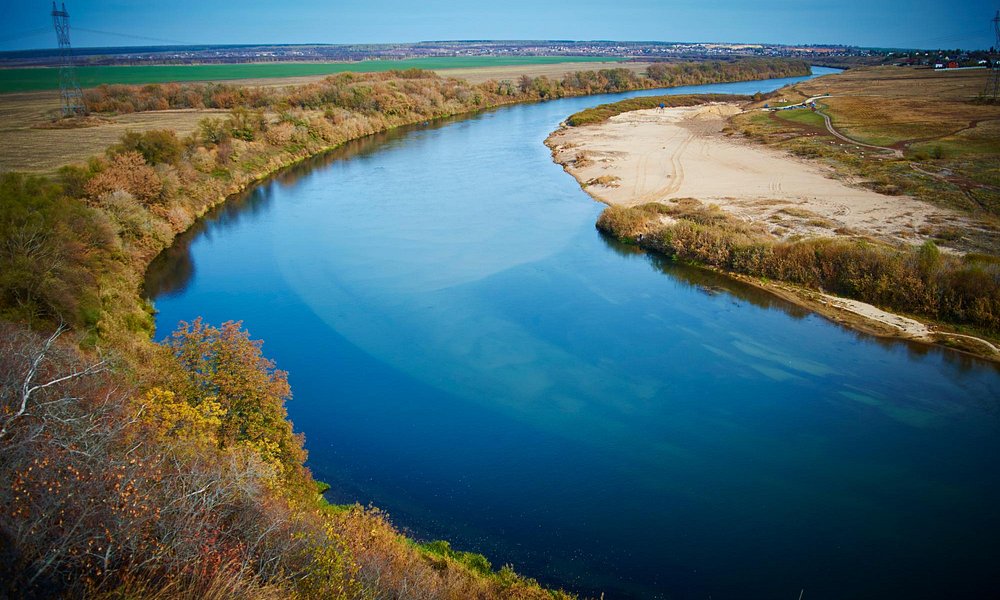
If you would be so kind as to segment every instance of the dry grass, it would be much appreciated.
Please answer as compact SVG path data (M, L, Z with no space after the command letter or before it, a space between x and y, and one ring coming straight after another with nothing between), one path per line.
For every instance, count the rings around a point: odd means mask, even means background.
M834 97L823 100L837 128L849 136L875 145L893 145L949 135L968 127L974 122L986 119L1000 119L1000 107L970 103L985 87L987 70L945 71L889 67L852 70L833 76L798 84L795 90L808 95L831 93Z
M980 225L961 234L937 238L960 250L1000 254L1000 106L983 105L973 102L985 87L989 73L985 70L942 71L892 67L864 68L803 82L776 94L790 100L828 93L833 96L818 101L839 131L858 140L903 151L902 157L850 144L832 137L818 121L806 117L790 120L781 113L768 114L753 110L733 118L730 126L753 139L832 166L843 177L889 195L909 195L936 205L959 210L975 217Z
M787 207L779 210L778 212L786 214L790 216L801 218L812 218L820 216L816 213L807 209L800 208L794 207Z
M183 136L196 130L198 121L206 116L229 112L217 110L177 110L136 113L104 118L95 122L95 126L67 129L45 127L58 115L60 107L58 94L51 92L0 95L0 170L46 173L51 172L66 164L82 162L92 156L102 154L106 148L116 143L127 130L146 131L154 129L171 129Z

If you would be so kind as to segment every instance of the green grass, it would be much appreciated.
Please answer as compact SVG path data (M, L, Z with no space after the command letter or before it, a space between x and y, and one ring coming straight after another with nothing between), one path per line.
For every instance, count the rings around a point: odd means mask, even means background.
M136 66L83 66L76 69L78 82L84 89L102 84L138 84L195 81L293 77L325 75L348 71L353 72L381 72L396 69L408 69L412 68L434 70L440 69L493 67L567 63L618 62L622 59L603 57L520 56L516 57L445 57L398 60L377 60L354 62L305 63L264 63L221 65L158 65ZM0 93L37 91L59 89L58 68L22 68L0 69Z
M995 140L949 137L936 140L909 145L908 151L910 156L919 157L942 158L946 159L995 154L1000 146L1000 142Z
M783 120L825 129L825 124L821 115L809 109L795 109L797 110L781 111L774 113L777 117Z

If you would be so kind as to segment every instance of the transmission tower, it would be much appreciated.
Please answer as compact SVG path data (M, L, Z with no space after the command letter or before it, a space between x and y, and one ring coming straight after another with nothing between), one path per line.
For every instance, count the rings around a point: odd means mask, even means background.
M63 117L86 115L86 110L82 92L77 82L73 61L70 40L69 15L63 2L61 10L58 9L54 0L51 13L60 51L60 59L59 77Z
M996 15L992 21L994 26L995 42L990 60L990 65L991 71L990 78L984 93L985 97L995 102L1000 98L1000 56L996 53L1000 52L1000 11L997 11Z

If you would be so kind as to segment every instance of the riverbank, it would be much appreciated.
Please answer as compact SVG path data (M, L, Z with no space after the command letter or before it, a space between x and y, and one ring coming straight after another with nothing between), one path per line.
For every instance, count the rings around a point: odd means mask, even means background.
M962 214L902 196L889 196L853 185L850 180L835 179L832 169L732 136L726 130L729 118L743 110L737 103L714 103L701 106L643 110L624 113L594 125L561 128L546 139L555 160L597 200L612 205L633 206L682 198L693 198L716 205L744 221L757 223L781 240L804 236L831 236L847 233L894 243L920 243L933 238L928 234L933 223L948 222L959 227L971 227L975 224Z
M823 238L870 241L891 248L933 242L929 234L934 224L945 222L964 228L976 227L975 221L962 213L903 196L888 196L836 179L829 168L727 135L728 119L742 111L736 103L713 103L691 107L647 109L622 113L596 124L579 127L563 126L545 140L554 158L591 197L610 206L641 208L628 218L639 220L622 229L610 224L601 228L650 250L674 253L669 228L698 221L705 225L720 225L713 241L729 247L744 244L766 254L771 241L792 245L799 240ZM823 294L813 287L782 282L763 276L764 266L743 264L737 269L726 268L728 250L703 248L707 241L688 241L698 246L686 258L701 261L842 324L874 335L948 346L992 360L1000 360L1000 352L992 342L890 313L866 302ZM701 201L721 209L726 216L707 213ZM641 207L663 205L663 210L644 211Z
M970 355L1000 363L1000 348L995 343L982 338L946 330L919 320L889 312L867 303L820 292L780 281L773 281L715 269L733 278L773 294L785 300L809 310L829 320L854 330L877 337L899 339L923 344L944 346Z
M578 98L522 106L367 140L283 174L216 213L153 271L174 278L165 286L151 285L160 332L199 313L214 322L239 316L295 379L290 414L306 435L315 473L335 486L331 501L362 499L386 510L419 539L441 538L541 579L595 597L654 597L684 589L701 596L787 596L787 572L795 570L803 587L863 595L904 580L910 590L945 589L961 572L924 567L944 560L977 565L965 580L989 582L982 523L998 494L980 494L975 502L926 496L921 489L955 489L959 473L974 487L995 463L988 414L1000 392L994 366L956 352L858 334L761 290L594 234L599 209L552 160L541 142L566 115L610 99ZM846 527L878 575L855 578L857 556L837 551ZM780 85L773 81L705 88L743 94ZM902 513L891 540L884 537L884 516ZM953 531L966 531L958 555L945 544ZM804 534L821 553L794 553ZM906 575L916 563L925 576L916 581ZM607 505L625 507L611 518ZM940 527L928 536L927 521Z
M184 367L168 344L154 344L153 306L141 297L142 281L150 262L210 210L275 173L355 139L407 125L552 97L644 89L660 84L631 78L628 71L596 72L557 85L544 77L524 82L525 89L494 85L471 85L419 71L362 76L348 75L295 89L241 97L237 89L200 86L186 91L215 94L211 102L234 102L231 113L199 121L188 136L169 129L129 132L103 154L82 164L66 165L51 177L13 173L0 174L0 230L10 236L9 251L0 257L2 318L43 330L61 323L75 333L65 344L82 349L81 359L110 353L116 357L113 376L123 381L114 408L127 420L135 410L133 395L141 396L165 417L164 431L174 432L173 417L192 407L204 407L202 429L214 436L219 417L183 379ZM393 595L430 590L450 590L455 597L572 597L545 589L505 567L494 573L482 558L439 547L416 549L380 513L358 509L338 516L316 511L314 494L299 498L309 486L282 482L252 490L244 507L275 506L304 521L290 538L316 540L305 554L276 553L279 557L298 561L287 573L316 573L327 586L341 583L340 573L357 592L377 590ZM254 437L254 444L230 444L219 460L201 467L212 482L224 481L229 458L272 461L278 449L292 457L280 465L298 473L306 484L312 481L302 462L301 438L293 435L283 409L288 387L249 378L279 396L275 409L256 406L257 388L237 396L256 399L248 409L269 409L268 423L283 436L275 442L270 430ZM146 101L167 102L162 88L106 90L103 99L141 113ZM150 557L154 575L115 564L117 572L156 588L160 577L197 560L162 566ZM93 565L45 561L45 566L65 571L68 581L87 581ZM146 446L153 453L203 456L171 441L154 440ZM268 577L249 568L233 575L231 584L253 586ZM194 520L207 522L222 513L210 505ZM238 339L250 340L237 323L223 325ZM187 468L163 474L168 481L181 481ZM330 597L330 591L308 589L302 597ZM205 553L230 551L206 541ZM75 510L78 496L57 496ZM275 365L262 358L256 365L269 373ZM251 552L257 547L248 542L239 547ZM18 244L21 239L34 239L38 244ZM240 557L236 564L258 564ZM79 152L68 144L59 151ZM18 570L30 574L32 564Z

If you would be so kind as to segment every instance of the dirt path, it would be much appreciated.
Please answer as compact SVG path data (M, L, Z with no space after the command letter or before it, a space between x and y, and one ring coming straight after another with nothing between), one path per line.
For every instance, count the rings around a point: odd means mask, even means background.
M837 131L834 127L830 116L822 111L818 109L816 112L823 118L827 129L831 134L845 142L855 145L868 148L887 152L892 154L898 158L903 158L904 154L901 149L878 146L865 143L855 140Z

